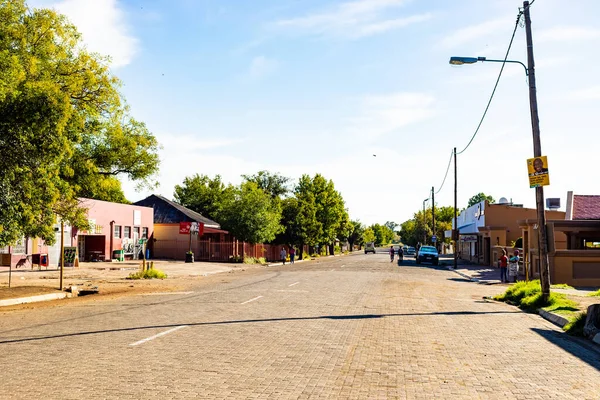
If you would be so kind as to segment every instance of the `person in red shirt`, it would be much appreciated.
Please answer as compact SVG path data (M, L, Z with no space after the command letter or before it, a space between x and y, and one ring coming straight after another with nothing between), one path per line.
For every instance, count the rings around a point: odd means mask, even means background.
M500 278L502 283L506 283L508 282L507 271L508 263L508 259L506 249L502 249L502 255L499 260L500 266Z

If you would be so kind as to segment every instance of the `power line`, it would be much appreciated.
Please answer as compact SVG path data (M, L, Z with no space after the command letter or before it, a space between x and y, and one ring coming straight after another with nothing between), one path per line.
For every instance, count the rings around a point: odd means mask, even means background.
M492 92L484 112L482 117L473 135L465 148L456 154L458 155L462 154L470 145L473 141L479 130L485 118L494 96L498 85L510 51L516 32L520 20L523 13L524 12L520 11L517 17L515 25L504 59L498 76Z
M450 157L445 175L443 180L439 188L435 193L436 194L437 194L441 191L443 187L445 182L448 175L449 170L453 156L453 150L450 155Z

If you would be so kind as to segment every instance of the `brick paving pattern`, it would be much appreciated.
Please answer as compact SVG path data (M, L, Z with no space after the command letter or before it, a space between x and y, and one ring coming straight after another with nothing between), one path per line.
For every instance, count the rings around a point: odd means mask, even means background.
M497 294L503 287L474 284L441 267L417 266L409 260L400 268L383 254L343 256L317 262L253 270L233 275L222 274L199 281L193 293L184 295L138 296L95 302L75 302L61 306L0 312L0 349L3 367L0 399L73 399L77 398L128 399L183 399L192 398L225 399L594 399L600 398L600 353L584 343L572 340L539 316L527 314L507 305L483 301L481 296ZM180 326L186 326L134 347L130 344Z

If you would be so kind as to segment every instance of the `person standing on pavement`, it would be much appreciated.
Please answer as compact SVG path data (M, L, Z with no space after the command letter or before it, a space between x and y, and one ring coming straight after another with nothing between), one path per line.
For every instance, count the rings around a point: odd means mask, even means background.
M508 275L512 278L515 283L518 281L518 272L519 254L519 250L515 249L514 252L513 257L512 255L509 259Z
M295 254L295 248L292 246L289 251L290 261L291 264L294 264Z
M506 249L502 249L502 255L499 260L500 268L500 279L502 283L506 283L508 282L507 273L508 261Z
M282 260L283 264L284 266L286 261L287 255L287 251L286 253L285 247L282 247L282 249L280 253L280 259Z

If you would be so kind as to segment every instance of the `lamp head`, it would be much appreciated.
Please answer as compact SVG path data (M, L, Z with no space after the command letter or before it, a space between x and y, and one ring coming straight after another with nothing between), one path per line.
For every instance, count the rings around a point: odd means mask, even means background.
M479 61L484 61L487 59L484 57L463 57L453 56L452 58L451 56L449 63L453 65L473 64Z

